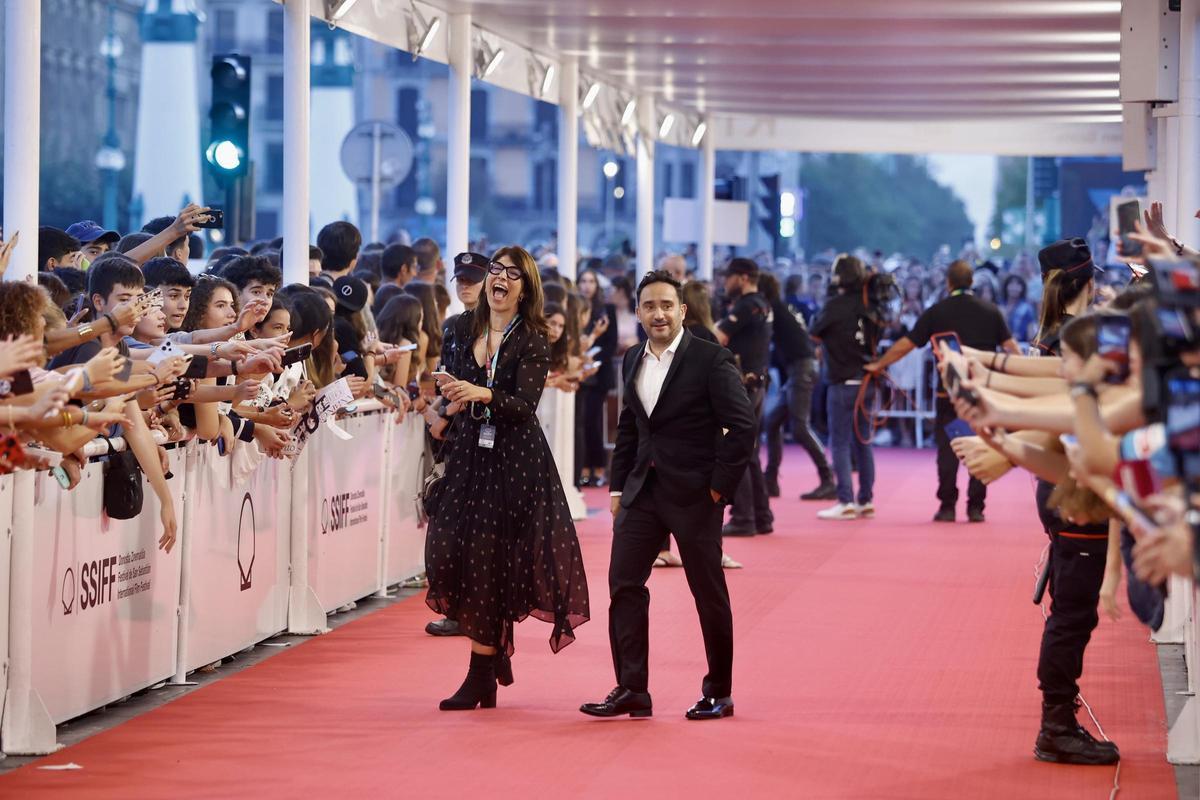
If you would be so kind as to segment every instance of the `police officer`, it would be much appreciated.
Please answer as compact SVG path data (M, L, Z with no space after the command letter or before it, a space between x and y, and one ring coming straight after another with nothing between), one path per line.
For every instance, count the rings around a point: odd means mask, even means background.
M934 334L953 332L962 344L982 351L995 352L999 347L1016 355L1020 350L1012 336L1002 313L994 304L976 298L970 290L973 282L973 269L967 261L957 260L950 264L947 273L947 297L925 310L908 333L897 340L881 358L865 367L869 372L878 373L913 350L924 346ZM958 460L953 451L945 427L956 418L955 410L943 389L938 390L935 402L936 415L934 436L937 448L938 490L939 509L932 519L937 522L954 522L956 517ZM972 476L969 480L967 514L970 522L983 522L987 487Z
M739 363L744 383L756 417L756 431L754 452L733 501L730 522L723 528L723 534L733 536L752 536L758 533L764 534L773 532L773 519L759 458L760 438L769 364L769 351L771 336L771 307L758 289L759 267L752 259L734 257L727 266L724 287L730 306L728 314L715 325L718 341L732 352Z

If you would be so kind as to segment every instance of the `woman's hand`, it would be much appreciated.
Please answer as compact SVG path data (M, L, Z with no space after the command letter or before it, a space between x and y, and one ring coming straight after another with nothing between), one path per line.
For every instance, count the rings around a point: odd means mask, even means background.
M1115 622L1122 617L1117 601L1117 595L1121 582L1121 569L1119 565L1115 570L1110 571L1106 570L1099 593L1099 609Z
M452 402L468 403L473 402L490 403L493 397L492 391L485 387L481 387L464 380L458 380L446 384L441 387L441 394Z
M43 343L28 335L23 334L16 337L8 337L0 343L0 376L8 377L19 371L41 366L44 362L45 354Z
M346 378L348 387L355 399L362 399L368 396L371 392L370 385L365 378L357 376L347 376Z
M89 379L92 384L110 381L120 372L124 365L125 359L115 347L107 347L98 352L93 358L86 362L85 367Z
M258 353L260 348L254 347L251 343L243 341L227 341L216 346L216 356L231 361L250 357Z
M283 449L292 441L290 435L286 432L268 425L256 425L253 432L254 439L266 455L273 458L281 458Z
M592 334L594 338L597 338L607 331L610 323L607 314L606 314L599 317L593 327Z
M284 350L277 348L270 348L259 352L241 361L238 370L239 375L262 375L282 371L281 358Z
M994 449L979 437L964 437L954 439L950 446L972 476L986 484L993 482L1008 472L1013 466L1003 454Z
M159 384L165 384L173 381L177 378L182 376L186 372L190 359L186 359L180 356L174 356L163 360L154 366L152 370Z
M275 428L289 429L295 420L295 416L291 407L286 404L277 404L268 408L260 418L259 422Z
M262 382L252 379L239 382L235 387L234 398L234 405L249 402L255 399L259 392Z
M263 298L257 298L247 303L241 310L238 316L237 325L239 331L244 332L263 321L269 312L271 303Z
M176 541L177 529L177 523L173 503L163 503L160 508L160 518L163 528L163 532L158 542L159 548L169 553L173 547Z
M70 398L69 393L60 386L51 389L41 394L29 407L29 414L34 419L46 419L60 413Z

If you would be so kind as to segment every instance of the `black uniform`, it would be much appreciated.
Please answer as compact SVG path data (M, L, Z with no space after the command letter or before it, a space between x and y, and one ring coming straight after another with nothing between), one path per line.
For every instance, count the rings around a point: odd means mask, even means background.
M755 430L754 451L733 501L730 526L744 532L766 532L772 529L773 519L759 458L760 441L772 330L770 306L761 293L752 292L741 295L733 303L726 317L718 322L718 326L729 338L728 349L734 354L742 374L755 416Z
M955 332L963 345L983 351L994 352L1012 337L1002 313L995 305L979 299L965 290L958 290L929 308L920 316L907 336L918 347L923 347L934 333ZM956 413L944 391L939 389L936 399L936 416L934 436L937 448L938 486L937 496L943 508L954 508L958 500L957 475L959 462L952 449L944 427L956 418ZM986 498L986 485L972 477L968 485L968 509L982 511Z

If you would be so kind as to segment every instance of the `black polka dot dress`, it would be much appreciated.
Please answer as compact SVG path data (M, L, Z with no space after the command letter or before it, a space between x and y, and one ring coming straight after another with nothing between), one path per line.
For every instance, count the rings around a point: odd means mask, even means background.
M435 611L459 623L460 631L475 641L513 654L512 625L531 615L553 625L549 645L555 653L574 640L574 629L589 619L588 589L578 539L553 457L535 414L550 364L549 342L520 322L501 347L491 404L469 407L453 419L453 438L447 442L445 485L426 537L426 562L429 585L427 604ZM486 387L486 370L474 358L470 311L454 320L454 341L465 343L445 354L447 370L459 378ZM485 423L496 427L494 448L479 447L480 429ZM490 422L481 419L486 408L491 412Z

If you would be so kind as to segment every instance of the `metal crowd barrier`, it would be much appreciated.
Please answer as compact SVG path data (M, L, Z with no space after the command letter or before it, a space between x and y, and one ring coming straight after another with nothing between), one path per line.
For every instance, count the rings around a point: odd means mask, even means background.
M323 425L294 461L265 459L242 476L235 456L221 458L213 447L193 440L171 449L169 456L179 533L171 554L159 550L159 504L147 486L142 513L132 520L112 520L102 513L103 465L95 459L85 466L79 486L64 492L48 472L24 471L0 477L0 580L0 657L6 666L0 721L0 750L13 754L44 754L56 750L55 725L164 681L183 682L190 672L282 632L315 633L326 631L326 614L423 571L424 531L419 527L414 504L422 475L424 429L419 416L397 417L371 401L337 424L352 440ZM92 456L108 452L103 443L90 448Z

